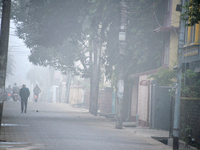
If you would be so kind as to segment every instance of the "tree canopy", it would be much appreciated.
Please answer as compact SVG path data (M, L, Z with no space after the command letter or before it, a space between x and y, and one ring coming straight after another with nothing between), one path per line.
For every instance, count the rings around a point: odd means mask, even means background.
M31 54L28 59L35 65L50 66L63 71L70 70L74 71L87 70L89 67L88 56L88 52L93 49L93 41L97 40L100 45L103 45L104 49L101 61L105 68L107 77L110 78L114 72L113 67L115 65L117 69L118 51L119 44L118 41L118 36L120 29L121 8L126 7L127 22L127 45L124 63L125 69L127 74L150 70L158 67L160 62L162 39L161 37L153 34L153 31L159 23L155 23L155 16L158 21L163 22L161 17L163 12L162 8L163 2L159 0L155 0L154 3L147 0L134 1L130 0L126 0L126 6L121 6L120 0L109 0L105 1L99 0L67 0L61 0L57 1L53 0L15 0L13 3L12 15L17 27L17 34L31 50ZM76 64L80 61L84 69L78 69Z
M164 8L165 4L163 1L154 1L154 2L146 0L142 1L136 1L128 0L126 8L127 22L127 28L126 32L127 32L126 44L127 42L124 62L125 74L129 75L130 74L146 71L157 68L160 65L162 49L162 43L163 39L162 35L158 35L153 33L154 28L155 29L164 23L163 17L162 17L165 10ZM113 37L113 38L108 39L105 60L106 63L107 75L111 77L111 74L113 70L112 66L117 64L118 42L118 35L119 29L115 28L111 26L108 36ZM156 18L160 23L155 22Z
M85 0L74 1L72 0L67 1L63 0L56 1L52 0L32 0L28 1L24 0L14 1L13 6L13 18L15 21L17 28L17 35L22 39L23 39L27 47L31 49L31 54L29 59L33 64L45 66L49 65L61 70L72 69L74 62L79 58L77 58L81 53L81 46L79 41L82 41L82 25L85 15L83 14L88 12L87 7L87 1Z

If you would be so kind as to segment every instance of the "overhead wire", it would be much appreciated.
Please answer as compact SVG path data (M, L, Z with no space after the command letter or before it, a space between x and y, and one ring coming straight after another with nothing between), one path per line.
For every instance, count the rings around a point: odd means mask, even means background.
M128 13L127 18L128 18L132 20L136 20L139 21L137 20L141 21L145 21L145 20L144 18L140 19L136 19L131 17L130 14L133 14L143 12L147 10L148 10L153 7L154 9L155 4L153 4L153 5L144 10L135 12L130 12L126 11L127 15ZM171 41L176 37L178 38L178 35L175 28L174 27L174 31L176 35L175 37L175 35L171 37L171 38L169 42L165 45L165 47L169 47L169 49L167 53L168 53L168 57L169 55L169 50L172 49L179 47L177 46L179 45L172 47L170 47L170 41ZM156 14L154 10L153 14L154 13L155 20L157 24L161 27L161 24L159 22ZM178 18L174 18L176 19L171 20L171 24L172 22L174 23L179 22ZM130 44L131 45L130 37L128 36L127 35L128 41ZM158 6L158 4L162 1L159 1L156 6ZM173 15L180 17L178 15L174 14ZM129 8L131 7L129 6L128 6Z
M19 46L13 45L15 46L9 46L10 48L14 48L23 47L27 47L24 45L17 45Z
M130 12L130 13L135 14L136 13L140 13L150 9L158 6L158 4L163 0L159 0L156 4L151 5L151 6L146 8L146 9L134 12ZM123 6L125 7L129 7L129 8L133 7L134 9L134 6Z
M20 44L18 42L9 41L9 43L11 43Z
M15 53L26 54L30 54L30 52L26 51L9 51L9 53Z
M148 7L145 9L138 11L134 12L130 11L126 11L122 10L124 13L128 14L127 17L132 20L139 20L134 18L133 18L130 16L128 15L133 15L134 14L143 12L148 10L153 7L154 8L158 6L158 4L163 0L159 0L156 4L154 4L149 7ZM123 4L123 7L126 7L131 8L131 6L124 6ZM143 17L141 20L144 19Z
M154 15L156 22L159 26L160 27L161 27L160 23L159 23L155 12L154 10Z
M17 35L11 34L8 35L12 36L16 36Z
M140 21L145 23L149 23L147 20L149 16L145 17L147 18L136 19L134 16L134 19L131 15L135 14L136 13L144 12L144 11L148 10L153 7L153 9L158 6L158 4L162 1L160 0L155 4L153 2L153 6L152 4L151 6L146 8L146 9L139 11L135 12L127 11L123 11L127 14L127 18L133 21ZM154 15L156 19L157 24L160 26L161 26L160 23L159 23L156 15L154 11ZM125 6L123 7L127 7L131 8L131 6Z
M11 27L9 28L14 29L15 29L17 28Z
M138 21L145 20L145 22L147 18L148 19L151 14L150 14L145 18L143 18L137 19L130 16L127 16L127 18L131 19L129 20Z

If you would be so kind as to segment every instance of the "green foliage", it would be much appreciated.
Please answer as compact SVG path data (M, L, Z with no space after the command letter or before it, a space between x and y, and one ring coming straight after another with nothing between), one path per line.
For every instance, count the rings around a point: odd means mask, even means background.
M47 66L53 66L54 68L62 71L65 72L68 70L74 71L74 73L76 72L74 69L74 61L79 58L78 57L77 55L81 55L78 47L70 43L70 41L66 41L66 43L57 47L58 48L46 48L38 46L36 50L34 47L31 51L31 56L30 54L29 59L34 65Z
M187 71L182 74L182 79L187 78L195 78L199 75L193 71L188 69L189 70L185 70Z
M105 67L107 79L110 79L116 76L118 68L119 58L118 53L119 49L118 36L121 23L121 7L125 7L120 4L121 0L109 0L105 1L99 0L81 0L77 1L71 0L61 0L57 1L53 0L13 0L12 18L14 19L17 26L17 34L31 50L31 54L29 59L34 65L51 66L64 72L67 70L72 70L75 74L82 73L84 77L89 77L91 70L89 63L88 53L94 49L93 43L98 41L98 45L104 45L104 51L101 60L101 64ZM163 19L165 2L158 0L153 1L143 0L138 1L126 0L126 6L127 12L125 12L127 16L127 45L125 53L125 56L122 61L125 69L125 74L130 74L149 70L157 68L160 64L162 44L163 37L153 34L154 29L159 26L158 23L155 23L155 18L154 14L157 14L156 19L162 24L164 23ZM79 67L78 63L82 63L83 68Z
M153 74L148 77L150 78L154 78L152 79L157 80L159 85L162 86L172 86L173 82L174 84L174 80L176 77L176 72L174 70L170 70L165 68L160 68L156 74Z
M185 4L186 5L182 7L186 10L185 13L181 16L188 22L187 25L189 26L193 26L194 24L198 24L200 20L200 1L198 0L191 0Z
M195 86L181 86L181 97L187 97L198 98L200 95L199 90L200 88Z
M181 92L181 96L184 97L188 97L199 98L200 96L200 79L198 77L198 73L196 73L191 70L186 70L182 75L182 79Z
M191 70L187 70L183 73L182 74L182 79L181 84L182 82L181 89L181 97L191 97L196 98L200 97L200 79L198 77L198 73L196 73ZM150 78L154 78L152 79L157 80L159 85L162 86L173 86L176 80L176 75L177 75L176 71L172 70L169 70L165 68L160 68L156 74L153 74L148 77ZM169 94L172 96L174 96L175 92L175 89L172 89Z
M70 70L76 73L81 72L86 74L86 78L91 69L89 68L88 55L89 49L93 48L92 44L95 39L100 39L100 44L107 42L108 34L111 24L114 24L118 28L120 24L115 24L116 17L118 20L120 17L119 4L120 4L118 0L110 0L106 1L96 0L91 1L89 0L81 0L77 1L71 0L67 1L63 0L58 1L50 0L32 0L28 1L24 0L16 0L13 2L12 17L15 21L17 28L17 34L20 38L24 40L25 44L31 49L31 55L29 59L33 64L47 66L52 66L63 71ZM82 69L76 65L77 62L81 62L84 69Z
M199 143L198 143L194 141L192 141L192 127L185 123L184 122L181 126L180 134L182 134L181 139L182 140L185 142L186 142L187 145L193 146L197 148L199 148Z
M182 141L183 140L188 144L191 142L190 139L192 132L192 128L188 125L184 123L181 125L181 132L180 130L181 134L185 135L182 137Z
M98 20L101 27L99 31L96 33L91 35L95 36L97 35L100 39L101 44L103 44L105 49L102 54L101 63L105 68L107 79L111 79L114 76L116 76L116 70L112 69L115 68L112 66L116 66L117 62L118 50L119 52L118 45L118 38L120 23L121 13L120 0L112 0L104 1L98 0L95 2L99 1L96 4L97 9L96 10L93 14L90 15L92 22L92 27L94 27L94 23Z
M169 93L168 93L171 98L175 99L175 94L176 90L177 89L173 88L169 90Z
M153 30L159 26L155 22L154 13L156 13L159 21L163 24L164 22L163 18L164 12L163 6L165 6L163 1L157 0L152 3L152 1L144 0L137 1L127 0L126 5L127 13L126 13L128 25L127 26L127 34L126 41L127 45L126 48L125 55L122 61L118 61L121 59L118 55L118 37L120 22L120 16L118 19L115 14L116 20L115 18L116 23L110 25L110 26L106 48L103 58L103 63L105 64L106 72L107 77L111 79L113 71L113 67L114 65L117 71L118 68L118 63L122 62L125 70L125 75L146 71L151 70L159 67L160 66L162 43L163 39L161 35L153 34Z
M75 63L83 57L82 53L84 49L82 43L82 23L85 17L85 14L88 13L88 0L83 0L75 1L71 0L67 1L63 0L58 1L50 0L32 0L28 1L24 0L13 0L12 19L14 19L17 28L16 32L19 38L23 39L27 47L31 49L31 54L29 58L30 62L37 65L47 66L51 66L62 71L71 70L76 71L75 67Z
M70 37L74 37L78 38L81 34L81 21L82 21L80 17L83 10L82 8L76 9L80 5L84 6L87 5L87 1L82 0L76 1L71 0L67 1L62 0L58 1L48 0L49 1L43 0L32 0L28 1L24 0L20 0L15 3L13 11L13 18L17 26L17 34L21 39L25 40L27 47L31 48L36 46L51 47L57 47L58 45L62 45L64 41Z

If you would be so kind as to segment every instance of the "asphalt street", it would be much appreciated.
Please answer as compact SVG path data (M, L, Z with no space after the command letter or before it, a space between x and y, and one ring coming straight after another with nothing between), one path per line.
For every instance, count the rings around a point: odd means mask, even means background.
M94 116L89 113L86 109L82 108L75 108L68 104L64 103L55 103L29 102L28 105L27 113L21 113L20 108L20 102L15 102L9 101L4 103L4 109L3 116L0 139L1 139L0 145L0 149L18 149L21 150L28 149L63 150L168 150L173 149L147 136L143 136L140 134L136 133L136 130L129 128L115 129L115 122L102 116Z

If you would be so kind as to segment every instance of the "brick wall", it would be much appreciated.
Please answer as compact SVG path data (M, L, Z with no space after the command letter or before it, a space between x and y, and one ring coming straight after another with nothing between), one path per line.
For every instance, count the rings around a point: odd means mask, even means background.
M84 99L86 109L89 109L90 103L90 90L85 90Z
M192 98L194 99L181 99L180 110L180 139L187 140L185 141L190 143L189 144L200 147L200 99L196 99ZM190 142L190 138L189 137L191 134L191 137L195 139L195 142Z
M100 112L100 113L105 114L111 114L112 112L112 89L110 88L105 88L107 89L101 90L99 92L99 97L98 104Z
M112 92L113 92L111 88L106 88L103 90L99 90L98 108L100 111L100 113L107 114L111 114L112 112L112 97L113 99L112 95L113 96ZM84 98L85 106L88 110L89 109L90 103L90 92L89 90L85 90Z

